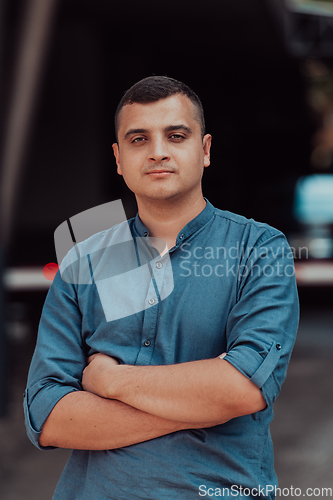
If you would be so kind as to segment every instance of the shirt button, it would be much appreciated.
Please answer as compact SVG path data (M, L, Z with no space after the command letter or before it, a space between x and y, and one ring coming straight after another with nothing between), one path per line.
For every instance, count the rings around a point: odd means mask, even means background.
M145 238L146 237L148 236L148 232L146 230L144 233Z
M148 339L147 338L144 342L144 346L148 347L149 346L151 345L151 341Z
M182 239L184 238L184 234L181 234L179 238Z
M155 302L155 300L153 299L149 299L148 303L151 305L153 305Z
M276 349L279 350L281 349L281 345L280 344L276 344Z
M157 262L156 267L156 268L161 269L162 267L162 263L161 262Z

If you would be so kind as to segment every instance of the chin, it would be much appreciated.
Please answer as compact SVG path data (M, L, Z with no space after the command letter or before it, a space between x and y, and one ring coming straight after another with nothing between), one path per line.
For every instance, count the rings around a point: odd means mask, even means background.
M145 197L151 200L160 201L166 200L165 201L174 199L181 196L181 193L175 192L159 192L155 193L150 193Z

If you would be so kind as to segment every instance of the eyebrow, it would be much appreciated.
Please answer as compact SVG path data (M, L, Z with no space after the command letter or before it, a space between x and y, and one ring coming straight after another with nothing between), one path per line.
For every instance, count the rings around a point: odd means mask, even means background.
M125 140L131 135L139 133L148 133L148 129L138 128L136 129L129 129L126 133L124 137Z
M184 130L182 131L189 133L187 134L192 134L192 129L189 127L183 124L178 124L180 125L171 125L167 127L164 128L164 132L169 132L179 130ZM124 137L125 140L130 136L134 134L138 134L149 133L149 130L142 128L135 128L137 129L132 128L134 129L129 129L126 133Z

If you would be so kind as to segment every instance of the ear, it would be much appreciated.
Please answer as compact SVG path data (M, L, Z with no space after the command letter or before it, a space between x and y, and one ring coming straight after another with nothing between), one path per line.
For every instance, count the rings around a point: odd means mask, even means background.
M119 147L117 143L114 143L112 146L116 162L117 166L117 173L120 175L122 175L120 164L120 158Z
M212 136L210 134L206 134L203 138L203 142L204 160L204 167L208 167L210 164L210 152Z

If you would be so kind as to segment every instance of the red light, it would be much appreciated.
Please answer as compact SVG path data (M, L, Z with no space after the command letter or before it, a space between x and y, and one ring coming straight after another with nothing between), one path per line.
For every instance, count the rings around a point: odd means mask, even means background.
M51 281L54 279L57 272L59 268L59 265L51 262L51 263L46 264L43 269L43 274L45 278Z

